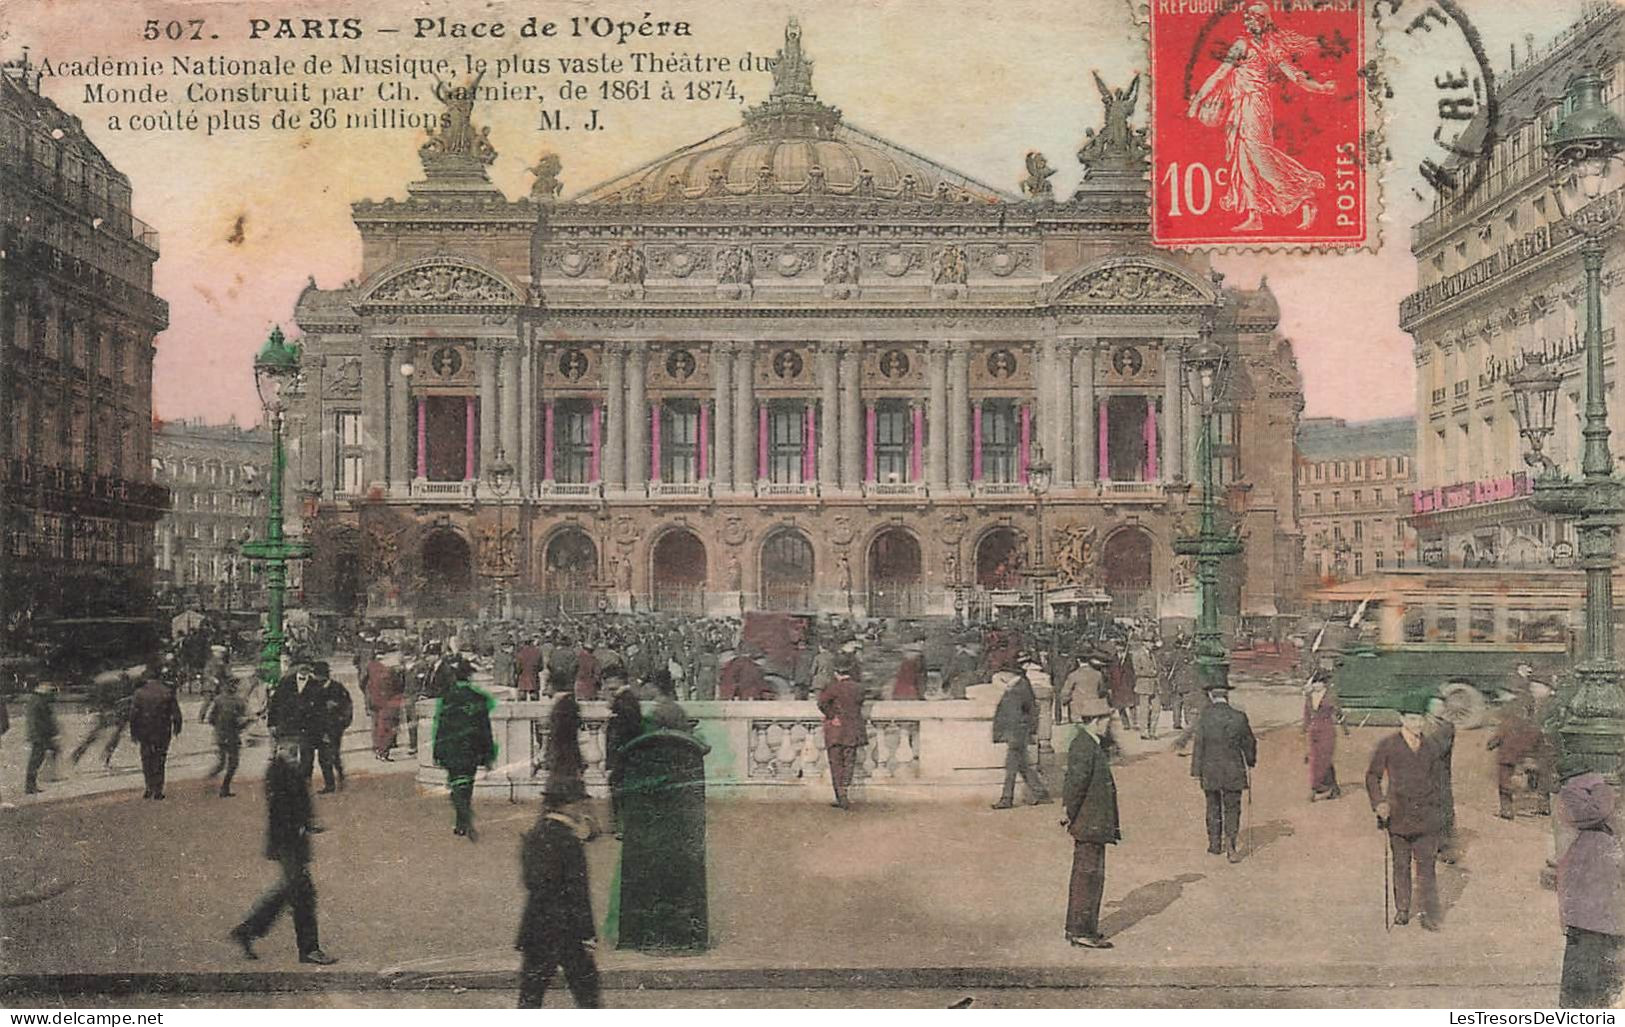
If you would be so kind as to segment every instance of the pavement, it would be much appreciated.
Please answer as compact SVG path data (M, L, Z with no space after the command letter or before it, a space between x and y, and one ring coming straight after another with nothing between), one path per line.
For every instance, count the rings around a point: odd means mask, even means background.
M941 1006L969 997L979 1006L1417 1006L1494 1009L1554 1003L1562 948L1554 896L1537 882L1550 845L1546 820L1499 821L1485 732L1462 732L1454 767L1464 859L1439 871L1446 929L1384 928L1384 844L1359 785L1370 749L1388 729L1358 728L1338 743L1344 799L1309 804L1295 690L1248 688L1236 697L1263 732L1253 795L1245 806L1241 864L1206 855L1202 797L1182 756L1132 736L1117 771L1124 840L1109 850L1103 925L1114 950L1074 950L1061 936L1072 845L1054 805L995 811L980 803L859 802L850 814L819 804L712 802L707 822L713 949L681 958L599 948L610 1006ZM216 799L195 781L177 783L164 803L144 802L127 788L64 799L68 781L39 801L0 812L1 995L45 1005L115 994L130 1005L511 1005L517 957L511 945L523 892L516 872L519 837L538 816L534 803L479 802L480 842L453 837L446 799L419 795L402 765L365 760L343 793L319 797L315 865L323 947L342 961L331 969L300 966L285 920L259 946L261 961L245 963L224 934L276 874L260 854L265 820L259 785L247 784L236 799ZM605 919L619 844L606 836L587 845L596 916ZM1053 757L1045 773L1054 788L1060 779Z

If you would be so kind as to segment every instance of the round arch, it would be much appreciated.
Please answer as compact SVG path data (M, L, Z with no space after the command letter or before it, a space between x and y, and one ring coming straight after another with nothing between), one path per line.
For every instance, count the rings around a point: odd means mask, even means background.
M552 609L576 613L589 612L595 609L593 587L598 577L598 549L590 535L580 527L568 526L557 530L545 541L543 549L543 591L548 606Z
M799 528L783 526L771 531L763 542L759 556L759 592L762 608L769 610L802 611L812 609L815 565L815 554L812 544Z
M1101 571L1106 591L1111 596L1114 610L1121 614L1132 613L1137 610L1146 594L1151 590L1153 577L1153 540L1150 532L1140 526L1124 526L1108 536L1102 546Z
M866 577L868 588L868 612L870 616L914 616L924 609L924 597L922 589L923 563L920 542L908 529L893 525L883 528L873 536L867 548Z
M983 589L1012 589L1022 587L1027 557L1026 540L1023 534L1013 527L1006 525L999 525L984 532L977 541L975 549L975 584Z
M685 527L675 527L667 530L658 537L651 548L650 566L651 602L655 610L700 614L704 612L708 570L708 557L705 545L695 532Z
M420 549L420 563L424 585L420 600L425 606L451 613L451 608L466 606L472 599L474 583L473 552L469 542L461 533L451 527L436 527L424 534Z

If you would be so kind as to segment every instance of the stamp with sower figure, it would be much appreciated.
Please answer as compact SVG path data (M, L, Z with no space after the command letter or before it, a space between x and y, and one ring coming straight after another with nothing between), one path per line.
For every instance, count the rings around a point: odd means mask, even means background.
M1360 5L1351 0L1154 0L1150 5L1153 241L1163 247L1226 245L1312 245L1318 247L1359 247L1367 243L1370 201L1364 152L1367 93L1364 75L1366 30Z

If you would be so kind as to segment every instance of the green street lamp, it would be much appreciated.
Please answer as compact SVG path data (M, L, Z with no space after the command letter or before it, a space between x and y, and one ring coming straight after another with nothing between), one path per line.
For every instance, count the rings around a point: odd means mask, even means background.
M1580 250L1585 276L1585 401L1580 480L1568 478L1542 451L1544 440L1554 429L1560 376L1547 369L1539 355L1527 354L1525 366L1510 378L1520 430L1532 448L1525 461L1540 468L1534 485L1533 506L1543 512L1574 518L1581 566L1585 573L1585 648L1574 669L1574 687L1566 690L1557 728L1563 753L1618 783L1625 740L1625 704L1620 691L1621 667L1615 654L1613 630L1613 577L1617 531L1625 511L1625 483L1614 477L1609 443L1602 340L1601 275L1606 241L1620 221L1625 173L1625 127L1602 100L1603 79L1591 72L1571 77L1566 95L1570 112L1555 125L1547 141L1549 185L1557 210L1568 230L1582 239Z
M504 451L498 448L495 459L487 470L487 484L491 493L497 500L497 532L488 563L491 575L494 579L497 616L506 620L512 616L508 595L507 581L517 573L517 554L509 551L504 531L504 519L503 502L514 484L515 468L506 458Z
M1034 561L1028 572L1028 577L1033 581L1033 613L1035 626L1045 621L1046 587L1052 572L1047 564L1044 542L1045 529L1043 504L1052 480L1053 466L1045 457L1041 443L1034 442L1027 470L1027 486L1034 499L1036 532L1033 553Z
M1217 524L1213 458L1214 415L1226 360L1225 350L1211 339L1211 323L1202 326L1202 339L1185 354L1185 364L1190 376L1188 386L1200 409L1201 421L1199 448L1201 483L1201 516L1198 534L1176 538L1172 544L1175 554L1195 557L1197 568L1197 590L1196 665L1204 686L1228 684L1229 662L1219 625L1219 572L1222 559L1242 553L1241 540L1220 531Z
M283 531L283 487L286 465L282 434L287 399L299 379L299 347L287 343L279 327L275 327L254 360L255 384L271 431L272 453L265 538L244 542L242 552L246 558L265 561L268 601L263 646L259 666L259 677L269 685L279 681L281 674L281 656L284 648L283 609L289 561L310 556L310 546L303 541L285 539Z

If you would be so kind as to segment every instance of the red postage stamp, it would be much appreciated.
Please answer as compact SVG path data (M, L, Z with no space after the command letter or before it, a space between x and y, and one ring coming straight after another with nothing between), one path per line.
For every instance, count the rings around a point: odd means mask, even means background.
M1348 0L1151 0L1152 160L1153 239L1158 246L1296 244L1357 248L1366 242L1369 204L1365 155L1365 27L1359 2Z

